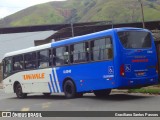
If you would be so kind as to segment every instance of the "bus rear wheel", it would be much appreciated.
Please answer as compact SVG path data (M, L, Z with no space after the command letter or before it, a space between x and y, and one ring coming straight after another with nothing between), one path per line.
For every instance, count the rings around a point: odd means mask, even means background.
M71 80L67 80L64 84L63 90L64 90L65 97L68 99L75 98L76 96L76 88L74 84Z
M27 97L27 93L23 93L22 88L20 84L17 84L15 88L15 92L17 96L17 98L21 98L19 99L26 98Z
M95 90L94 93L96 97L104 97L108 96L111 92L111 89L107 89L103 90Z

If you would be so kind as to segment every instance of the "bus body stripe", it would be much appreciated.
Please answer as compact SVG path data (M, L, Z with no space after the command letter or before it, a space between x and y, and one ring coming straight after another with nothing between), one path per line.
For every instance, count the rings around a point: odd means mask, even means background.
M55 76L54 71L52 69L52 73L55 86L56 90L56 92L59 92L57 88L58 88L58 87Z
M50 92L51 94L52 92L52 91L50 83L48 81L48 85Z
M50 73L50 81L52 86L53 92L55 92L53 83L52 76Z
M53 68L54 70L55 77L58 88L58 91L61 92L61 91L58 79L57 75L56 68Z
M54 88L55 88L55 92L57 93L58 92L57 89L56 83L54 77L54 75L52 75Z

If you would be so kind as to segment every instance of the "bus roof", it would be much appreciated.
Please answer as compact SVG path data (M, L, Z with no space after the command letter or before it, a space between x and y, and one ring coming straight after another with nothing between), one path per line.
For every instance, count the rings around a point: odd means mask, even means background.
M150 32L148 31L150 30L141 28L129 27L123 27L121 28L115 28L115 29L117 32L121 31L125 31L128 30L126 31L135 30L145 31Z
M108 34L112 35L110 34L112 33L114 29L107 29L109 30L104 30L102 31L89 34L80 36L74 37L67 39L56 42L53 42L51 45L51 47L63 46L64 45L73 43L78 42L84 41L85 40L94 39L100 37L106 36Z
M79 42L91 39L93 39L101 37L108 35L110 35L114 32L112 31L118 31L116 32L121 31L132 30L136 30L149 31L146 29L141 28L127 27L123 27L121 28L116 28L105 30L102 31L89 34L75 37L63 40L57 42L53 42L51 45L51 47L63 46L64 45L72 43Z
M4 59L6 57L12 56L25 53L36 51L43 49L46 49L51 47L51 43L47 43L49 44L46 44L38 46L28 48L24 49L11 52L5 54L3 58Z
M22 54L26 53L40 50L53 47L61 46L72 43L79 42L86 40L93 39L100 37L103 37L107 35L111 35L113 32L114 31L118 31L133 30L138 30L149 31L146 29L141 28L127 27L123 27L121 28L116 28L105 30L102 31L89 34L75 37L63 40L56 42L54 42L38 46L32 47L25 49L20 50L11 52L5 54L3 58L15 55Z

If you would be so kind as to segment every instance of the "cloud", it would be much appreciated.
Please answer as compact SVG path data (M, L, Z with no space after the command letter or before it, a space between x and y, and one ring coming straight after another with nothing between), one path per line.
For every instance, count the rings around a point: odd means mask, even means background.
M48 2L53 1L67 1L65 0L0 0L0 18L2 18L14 13L21 10L34 5Z

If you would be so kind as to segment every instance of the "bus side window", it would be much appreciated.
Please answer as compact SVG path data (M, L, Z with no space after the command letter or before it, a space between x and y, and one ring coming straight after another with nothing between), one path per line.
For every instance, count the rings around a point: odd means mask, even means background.
M97 43L95 41L97 40L93 40L92 42L91 40L91 59L92 61L96 61L99 60L99 54L100 54L99 50L99 46L95 44Z
M73 58L74 46L72 45L70 45L70 63L73 63Z
M65 46L64 53L64 64L69 64L69 50L68 45L66 48Z
M69 51L68 46L64 46L66 47L62 47L56 48L56 66L65 65L69 63Z
M23 55L17 55L19 56L14 56L13 59L13 71L16 71L14 72L19 71L23 70L24 66L23 68L23 62L24 64L23 59Z
M107 37L106 39L106 43L105 47L106 45L105 50L105 54L107 58L105 59L112 59L113 57L113 46L111 37Z
M113 53L113 51L111 38L109 37L105 38L101 38L96 40L91 41L91 59L92 61L105 60L112 59L113 55L112 51Z
M63 65L63 61L64 63L63 58L63 47L58 47L60 48L56 48L56 66L58 66Z
M86 53L85 51L86 61L88 61L90 60L89 52L90 53L89 43L87 41L85 44L85 49Z
M53 50L49 49L49 66L52 66L52 60L53 56L52 51Z
M42 50L38 52L38 68L45 68L49 67L49 53L48 49L46 50Z
M53 49L52 58L53 66L56 66L56 51L57 50Z
M73 54L73 63L77 63L84 62L88 61L89 55L89 53L87 56L87 49L89 49L88 43L86 42L87 43L84 42L82 43L80 43L74 44L71 50L72 56Z
M36 52L31 52L33 53L28 53L24 55L24 63L25 69L35 69L37 67L36 58Z

